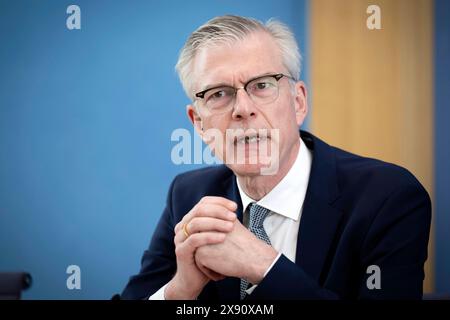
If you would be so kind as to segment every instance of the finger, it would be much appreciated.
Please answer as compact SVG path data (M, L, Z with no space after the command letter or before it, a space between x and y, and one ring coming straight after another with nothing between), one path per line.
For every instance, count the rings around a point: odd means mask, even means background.
M192 234L200 232L213 231L217 231L227 233L233 230L234 222L224 220L215 218L205 217L195 217L185 226L189 234Z
M183 218L174 228L175 233L180 232L184 225L189 222L195 217L209 217L231 221L235 221L237 217L235 213L229 210L225 207L221 205L213 204L202 204L198 203L188 214L186 214Z
M192 256L197 248L205 245L212 244L217 244L223 242L227 234L219 232L202 232L200 233L196 233L191 235L184 241L178 244L177 248L183 254L190 256Z
M236 219L236 214L225 207L221 205L213 204L199 204L191 210L191 212L183 218L184 223L188 222L195 217L208 217L226 220L233 221Z
M237 208L237 203L233 201L223 197L209 196L204 196L200 201L200 203L211 204L215 204L224 206L231 211L235 211Z
M182 229L176 233L174 237L174 241L175 245L179 245L178 244L183 242L188 238Z
M174 228L174 233L177 233L179 231L181 223L181 221L177 223Z
M198 262L197 266L210 280L217 281L222 280L227 277L214 271L206 267L199 263Z
M222 242L225 235L226 234L218 231L207 230L209 231L201 233L207 238L206 243L209 244L208 241L212 242L210 244L218 243ZM180 230L179 232L175 234L174 238L174 242L175 246L178 246L189 238L195 235L197 235L200 233L194 233L187 236L186 235L183 230ZM194 237L194 244L196 243L198 236ZM206 242L201 242L200 246ZM202 241L204 240L199 240Z
M182 228L184 223L186 223L191 220L194 216L198 214L208 216L210 212L214 213L214 208L224 207L225 208L232 212L230 213L225 213L222 218L226 220L232 220L236 219L236 215L233 211L237 210L237 205L235 202L222 197L209 196L205 196L186 214L180 222L175 226L174 231L176 234ZM223 209L217 209L221 212L223 212ZM216 205L219 207L209 206L211 205Z

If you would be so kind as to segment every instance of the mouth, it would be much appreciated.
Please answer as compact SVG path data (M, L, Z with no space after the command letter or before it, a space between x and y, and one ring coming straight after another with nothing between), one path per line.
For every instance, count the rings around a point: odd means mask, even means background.
M270 139L270 136L266 134L262 135L261 135L258 133L255 134L243 135L242 136L234 137L234 145L243 145L255 143L259 143L267 140Z

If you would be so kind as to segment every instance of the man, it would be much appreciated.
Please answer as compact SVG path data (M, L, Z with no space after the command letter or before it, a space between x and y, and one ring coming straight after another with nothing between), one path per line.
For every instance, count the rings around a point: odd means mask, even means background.
M306 131L298 131L308 112L306 87L303 82L298 81L300 73L300 56L296 42L290 30L280 22L271 20L265 25L253 19L234 16L221 16L208 21L190 36L181 52L177 68L183 86L193 103L187 106L187 114L197 132L225 164L189 172L177 176L171 184L165 209L155 231L149 247L143 254L141 273L131 278L122 295L126 299L190 299L213 300L267 299L421 299L431 215L431 203L426 191L408 171L395 165L357 156L330 146ZM211 131L222 133L211 139Z

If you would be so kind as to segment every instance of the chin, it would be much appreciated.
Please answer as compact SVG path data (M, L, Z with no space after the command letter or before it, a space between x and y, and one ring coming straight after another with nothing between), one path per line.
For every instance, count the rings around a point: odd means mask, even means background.
M247 164L249 163L245 164L226 164L228 168L233 171L236 175L243 176L259 176L264 175L264 172L267 172L269 167L267 163Z

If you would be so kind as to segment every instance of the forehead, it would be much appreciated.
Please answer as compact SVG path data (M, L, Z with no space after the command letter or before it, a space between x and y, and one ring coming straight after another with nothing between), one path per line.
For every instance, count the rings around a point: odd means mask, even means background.
M249 79L262 74L284 72L281 54L277 45L271 36L264 32L255 32L242 40L221 44L208 45L201 49L196 55L193 61L192 68L192 74L195 91L201 90L208 86L219 84L225 84L236 85L245 83Z

